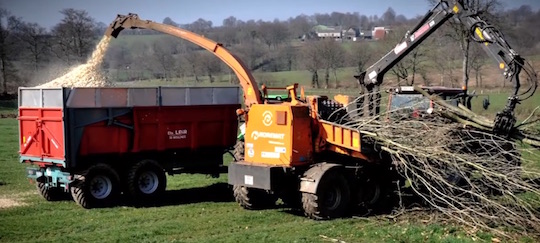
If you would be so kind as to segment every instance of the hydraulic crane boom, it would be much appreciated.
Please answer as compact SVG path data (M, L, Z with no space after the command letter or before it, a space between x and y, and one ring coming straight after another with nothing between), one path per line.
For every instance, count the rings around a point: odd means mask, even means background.
M380 100L380 96L379 87L383 81L384 75L435 31L450 19L454 18L466 27L470 29L472 40L482 44L483 49L496 61L505 79L514 82L514 90L511 95L505 108L497 114L494 125L494 132L508 134L513 130L516 120L513 113L516 105L521 101L528 98L533 95L537 87L537 79L536 74L530 65L514 50L510 46L504 38L501 32L480 18L477 13L473 12L466 8L462 0L441 0L437 5L433 7L419 23L410 31L409 31L398 45L360 75L356 76L360 84L365 86L369 93L369 105L370 115L379 114ZM519 90L521 85L519 75L523 69L527 75L527 81L530 85L528 89L520 93ZM467 83L463 86L467 89Z
M109 26L105 34L107 36L117 37L120 32L124 29L138 29L136 28L154 30L181 38L191 42L211 52L229 66L235 73L238 78L244 94L244 100L247 110L254 104L263 104L260 92L253 76L249 70L241 60L231 53L219 43L213 41L202 36L181 28L169 25L159 23L147 20L141 20L137 14L131 14L125 15L118 15L116 19Z

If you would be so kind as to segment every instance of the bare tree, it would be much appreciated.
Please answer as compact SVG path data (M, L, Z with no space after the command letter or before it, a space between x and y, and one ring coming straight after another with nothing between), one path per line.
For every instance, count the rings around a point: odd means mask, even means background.
M390 6L386 11L381 17L382 18L382 22L383 24L388 26L393 25L396 21L396 13Z
M460 22L458 21L450 21L450 25L453 30L447 35L454 40L458 42L462 53L462 79L465 86L468 86L469 81L470 67L469 60L471 37L470 29ZM484 18L488 17L492 15L494 11L501 6L500 0L470 0L465 2L465 6L469 11L481 14ZM431 3L434 4L438 2L437 0L427 0Z
M36 23L30 23L22 22L19 28L19 32L18 39L24 43L24 47L30 54L34 71L39 71L40 64L45 55L47 55L49 48L48 34L45 28Z
M237 33L239 30L238 26L239 22L238 21L234 16L231 16L223 20L223 26L218 29L221 33L221 41L226 45L232 45L240 43L238 37Z
M426 59L426 53L429 48L423 48L427 45L429 45L429 41L423 42L423 46L418 46L392 68L389 72L396 76L398 84L402 83L402 80L407 85L414 85L417 73L423 69L423 64ZM386 54L387 50L393 50L396 44L402 42L405 34L409 26L404 26L396 29L390 34L381 42L382 52Z
M198 51L191 51L182 56L186 62L190 69L197 83L201 81L199 78L201 71L200 64L201 56L202 54Z
M211 21L200 18L198 19L192 23L185 26L183 26L187 29L199 34L206 34L211 31L213 23Z
M221 61L211 53L207 52L205 52L200 55L200 58L199 62L201 65L201 67L209 78L210 83L216 82L215 81L215 75L219 74L222 70Z
M298 53L297 49L294 47L289 43L279 49L279 55L284 62L285 66L285 70L290 71L294 70L293 69L293 63L296 61Z
M93 18L91 18L85 10L77 10L70 8L60 11L64 16L60 23L55 26L52 30L57 39L57 47L56 54L69 64L75 61L83 61L92 50L96 39L95 32L96 24Z
M312 75L312 88L320 88L318 77L318 70L323 67L322 57L317 44L320 42L316 41L308 41L302 50L302 57L303 63L306 69L310 71Z
M479 46L475 45L471 47L470 58L470 68L474 71L476 88L477 87L483 87L483 77L482 72L481 72L484 67L486 63L485 56L483 52L483 50L481 50Z
M4 9L0 9L0 69L2 73L2 93L7 94L8 90L7 83L18 80L17 71L13 64L13 59L16 54L17 50L16 46L17 42L14 34L20 22L20 20Z
M372 49L367 42L354 42L350 44L352 45L351 46L349 58L349 65L355 67L355 70L356 74L359 74L366 70L367 66L371 60L374 54Z
M151 60L152 58L151 47L143 39L137 39L128 45L133 60ZM133 61L129 67L130 79L134 79L139 80L145 79L147 71L152 69L151 62L143 61Z
M301 38L301 37L309 32L314 24L315 23L311 23L309 17L305 15L300 15L294 18L289 18L288 23L289 30L290 34L296 38Z
M175 50L176 46L174 40L170 39L173 38L168 36L163 36L155 41L152 46L153 56L154 63L156 64L156 71L161 72L161 77L170 82L171 78L174 68L177 65L174 58L172 54Z
M164 24L178 27L179 25L179 24L172 20L170 17L166 17L162 22Z
M433 44L433 48L428 52L428 56L431 61L432 65L437 69L440 77L439 85L444 86L448 83L453 86L457 81L455 75L456 65L455 61L459 59L461 54L459 44L455 42L441 41L437 41ZM435 33L434 40L445 40L443 33Z
M269 49L273 46L275 50L278 45L288 40L289 34L287 27L282 23L277 20L273 22L263 22L259 23L259 30L258 32L262 41L267 45Z
M337 88L339 85L337 78L336 70L344 65L345 57L345 52L341 44L332 39L328 39L326 40L322 40L318 42L318 51L320 52L320 56L322 60L323 67L325 70L325 89L329 88L330 71L333 71L334 77L336 82L335 87Z
M256 70L263 66L267 59L268 55L268 50L265 48L261 48L261 43L256 40L251 40L243 42L244 43L235 47L234 50L251 70Z

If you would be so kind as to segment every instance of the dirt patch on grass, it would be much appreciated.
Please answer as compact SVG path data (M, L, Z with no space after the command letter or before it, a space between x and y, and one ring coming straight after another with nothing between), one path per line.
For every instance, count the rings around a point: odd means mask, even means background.
M0 209L4 209L28 205L29 204L25 202L25 200L28 196L37 194L37 192L33 191L25 191L27 192L16 193L4 195L0 195Z
M17 118L17 114L0 114L0 119L3 118Z
M27 205L26 203L19 201L15 199L7 198L0 198L0 209L16 207L18 206L22 206Z

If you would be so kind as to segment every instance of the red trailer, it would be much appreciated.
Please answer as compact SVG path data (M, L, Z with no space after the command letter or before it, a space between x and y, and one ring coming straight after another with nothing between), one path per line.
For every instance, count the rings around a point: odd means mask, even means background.
M64 193L70 191L75 201L85 208L98 207L111 205L122 191L139 200L144 200L156 195L165 190L166 174L189 173L201 173L217 176L226 170L223 164L223 153L233 146L236 142L238 122L235 110L240 108L240 90L236 87L154 87L150 88L19 88L19 116L20 162L34 165L27 169L28 177L35 180L39 191L48 200L56 200Z

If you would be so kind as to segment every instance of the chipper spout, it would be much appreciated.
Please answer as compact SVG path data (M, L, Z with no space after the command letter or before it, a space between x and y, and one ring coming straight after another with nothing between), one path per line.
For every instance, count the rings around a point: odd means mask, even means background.
M134 20L135 21L141 21L138 16L137 14L130 13L127 15L121 15L119 14L115 20L110 24L105 33L106 36L111 36L115 38L117 38L118 34L124 29L129 28L134 29L138 28L133 25Z

